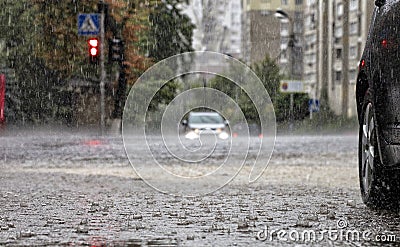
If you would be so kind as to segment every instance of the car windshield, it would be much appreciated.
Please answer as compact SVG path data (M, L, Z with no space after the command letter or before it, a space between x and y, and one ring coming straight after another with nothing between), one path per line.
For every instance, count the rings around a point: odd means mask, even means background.
M193 115L189 117L189 123L194 124L222 124L223 122L223 120L221 116L219 115Z

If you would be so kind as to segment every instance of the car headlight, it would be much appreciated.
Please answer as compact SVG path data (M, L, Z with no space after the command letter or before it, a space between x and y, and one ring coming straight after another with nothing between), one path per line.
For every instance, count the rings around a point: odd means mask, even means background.
M219 138L225 140L229 138L229 134L228 133L224 131L225 132L221 132L218 136Z
M199 138L199 135L193 131L188 132L185 136L185 138L192 140Z

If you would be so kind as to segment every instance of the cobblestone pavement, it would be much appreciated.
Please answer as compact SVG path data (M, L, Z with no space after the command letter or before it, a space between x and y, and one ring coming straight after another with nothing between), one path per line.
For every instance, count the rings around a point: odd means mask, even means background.
M376 211L366 208L361 201L358 188L357 151L357 134L325 136L278 136L274 153L268 168L258 182L248 185L245 181L247 168L230 184L210 195L193 198L183 198L162 194L150 187L135 174L126 157L121 139L117 137L99 137L93 134L56 132L34 134L21 132L17 134L7 133L0 138L0 246L63 245L118 246L231 246L310 245L306 234L315 234L314 246L336 245L365 246L394 245L400 241L399 210L385 211Z

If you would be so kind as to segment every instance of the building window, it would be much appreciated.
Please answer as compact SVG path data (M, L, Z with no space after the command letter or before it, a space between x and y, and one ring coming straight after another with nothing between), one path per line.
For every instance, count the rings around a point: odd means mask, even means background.
M309 54L305 56L305 60L308 65L311 66L317 62L317 58L315 53L311 53L313 54Z
M296 21L300 20L303 21L303 12L299 11L295 11L294 16L295 21L298 20Z
M340 38L336 37L335 38L334 40L335 44L340 44L342 41L343 40L339 37Z
M288 41L288 38L286 37L281 37L281 45L287 45Z
M317 0L307 0L308 7L309 6L314 5L316 1Z
M281 22L281 35L284 36L288 36L289 34L289 23Z
M306 21L306 24L311 30L316 28L316 22L315 13L310 14L308 17L307 17L305 21Z
M358 8L358 0L351 0L350 3L350 10L357 10Z
M288 0L281 0L281 4L284 5L288 5Z
M303 27L301 22L295 22L294 25L294 33L302 33L303 29Z
M357 58L358 54L358 50L356 46L351 46L350 49L350 57L353 59Z
M338 19L340 19L342 16L344 12L343 4L341 3L340 2L337 6L337 10L336 14Z
M340 48L338 49L336 49L336 57L337 59L341 59L342 57L342 49Z
M353 22L351 23L350 24L350 34L357 34L358 30L358 24L357 22Z
M264 16L268 16L272 13L268 10L261 10L261 15ZM250 19L251 18L247 19L250 20Z
M295 3L297 5L302 5L303 4L303 0L296 0Z
M282 60L284 60L286 62L287 61L287 57L286 50L284 51L282 51L280 56L281 62L284 62Z
M355 81L357 78L357 71L353 69L349 71L349 80L351 81Z
M340 71L336 71L335 74L335 79L337 82L341 82L342 72Z
M337 27L335 31L335 38L341 38L343 35L343 28L341 27Z
M304 38L306 39L306 43L311 44L316 43L317 39L317 38L316 34L310 34L312 35L308 35Z

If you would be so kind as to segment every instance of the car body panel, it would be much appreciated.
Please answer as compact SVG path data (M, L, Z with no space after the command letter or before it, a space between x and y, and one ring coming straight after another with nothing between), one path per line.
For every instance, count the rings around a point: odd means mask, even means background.
M366 45L361 60L357 82L356 95L358 116L360 120L363 102L366 96L373 99L375 107L375 112L379 141L379 151L383 165L388 168L400 167L400 0L387 0L382 7L376 7L373 15ZM361 65L364 61L364 66Z

